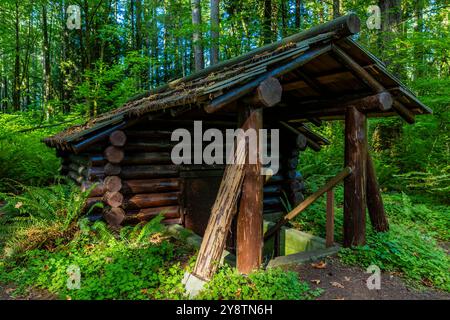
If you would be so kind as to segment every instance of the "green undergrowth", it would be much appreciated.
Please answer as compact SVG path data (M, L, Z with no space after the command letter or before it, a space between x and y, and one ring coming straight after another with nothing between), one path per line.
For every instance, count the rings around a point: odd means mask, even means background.
M54 182L55 175L57 175L60 162L56 155L55 150L47 147L41 140L81 120L76 115L62 116L51 121L43 121L42 116L35 112L30 111L19 114L0 114L0 191L19 191L14 189L14 182L18 182L26 185L40 186L47 185ZM69 119L76 119L72 121Z
M383 233L373 232L368 215L367 219L367 244L360 247L342 249L339 254L340 260L347 264L356 265L366 268L370 265L374 264L380 267L383 271L398 272L412 285L423 286L431 286L450 292L450 259L444 248L450 237L450 210L446 204L437 203L433 198L421 195L407 195L403 193L383 193L383 199L390 226L390 231ZM326 199L322 197L297 217L293 223L296 228L325 238L326 213L325 215ZM341 186L336 188L335 238L338 243L342 243L343 213L343 188Z
M61 299L186 299L182 281L185 272L191 271L195 263L196 249L167 235L164 227L160 222L164 218L160 215L145 225L130 226L117 230L110 230L102 221L90 222L81 215L82 205L88 193L81 193L75 185L68 183L62 183L47 187L22 187L21 195L7 194L0 194L7 203L0 216L0 239L2 243L0 261L0 283L13 284L15 288L14 295L22 295L35 288L44 289ZM297 274L278 270L258 271L246 277L238 274L234 269L225 266L220 268L217 274L207 286L198 298L203 299L311 299L318 295L319 291L309 289L308 284L299 281ZM77 278L78 270L80 277L78 282Z

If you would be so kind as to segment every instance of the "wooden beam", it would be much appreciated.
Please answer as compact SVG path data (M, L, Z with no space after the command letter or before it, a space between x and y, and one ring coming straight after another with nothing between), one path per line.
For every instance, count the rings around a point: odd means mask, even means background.
M282 93L282 87L278 79L274 78L275 77L270 77L259 84L255 91L251 96L244 99L243 102L248 105L251 105L257 107L273 107L281 101Z
M213 100L208 104L204 108L207 113L213 113L220 110L229 104L243 97L252 91L265 80L271 77L279 77L307 63L317 57L325 53L330 51L331 47L330 45L326 45L307 52L287 63L271 70L268 72L263 74L243 85L229 91Z
M414 113L405 107L402 103L397 100L393 103L393 108L406 122L410 124L414 124L415 122L415 117Z
M247 149L247 163L245 167L245 176L242 187L242 192L237 219L237 246L236 250L237 264L238 271L243 274L247 274L259 268L262 262L263 234L263 175L261 175L261 164L259 161L259 151L257 146L256 150ZM244 130L251 129L258 131L258 140L260 139L259 132L263 125L262 113L262 109L246 108L243 112L247 115L247 119L243 127ZM252 155L258 160L256 164L249 164L248 161Z
M349 56L346 52L336 45L332 45L332 49L333 53L335 53L339 60L341 60L357 77L361 79L371 88L377 93L382 93L380 92L386 91L382 85L367 72L369 71L366 70Z
M344 186L344 246L348 247L352 246L365 245L366 200L366 175L367 141L367 121L366 116L355 108L348 108L345 121L345 166L352 168L352 174L345 179Z
M367 150L367 161L366 170L367 174L366 189L367 204L369 215L373 229L378 232L384 232L389 230L389 226L385 212L380 190L373 162L369 152Z
M386 90L381 83L380 83L366 70L357 63L347 54L343 50L337 46L333 44L332 50L338 57L342 61L360 78L373 90L377 93L387 92ZM414 118L410 111L398 101L395 100L394 109L402 119L403 118L406 122L411 124L414 123ZM429 109L424 105L417 100L413 95L402 88L398 88L403 95L406 95L412 99L419 104L422 109L428 111ZM390 105L388 109L380 109L383 111L387 111L390 107Z
M382 92L382 93L346 101L320 100L307 102L307 104L291 102L285 102L292 107L281 107L277 109L277 116L286 121L297 119L302 119L319 118L333 116L340 116L345 115L347 107L356 107L359 111L364 113L377 112L386 112L391 109L393 103L393 99L390 93L386 92Z
M286 130L295 137L295 146L301 150L305 150L308 141L306 136L297 129L282 121L280 121L281 128L287 129Z
M286 215L272 227L264 233L264 239L266 240L271 237L274 233L289 221L291 220L303 211L310 205L314 202L321 196L347 177L351 174L352 171L350 167L347 167L337 175L331 179L321 188L308 197L290 212Z

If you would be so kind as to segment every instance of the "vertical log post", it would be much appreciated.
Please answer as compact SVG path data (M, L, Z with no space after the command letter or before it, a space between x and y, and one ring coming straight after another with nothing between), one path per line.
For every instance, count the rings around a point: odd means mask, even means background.
M386 216L381 195L380 190L377 179L373 162L369 152L367 152L367 163L366 167L367 177L366 186L367 200L367 204L369 215L373 229L378 232L384 232L389 230L389 225Z
M365 245L366 185L366 168L367 146L367 120L366 116L354 107L349 107L346 112L345 123L345 166L352 168L352 173L344 180L344 246L347 247L361 245Z
M248 148L247 159L245 167L245 176L242 188L242 192L237 220L237 248L236 252L237 258L237 268L240 273L247 274L259 268L262 262L263 234L263 177L261 174L261 165L259 159L259 152L258 147L260 139L258 130L262 128L262 109L245 108L244 112L247 119L243 127L244 130L252 129L256 131L258 141L257 148ZM248 161L252 155L257 159L257 164L250 164Z
M330 189L327 193L327 199L326 220L326 247L330 247L333 246L334 242L334 189Z

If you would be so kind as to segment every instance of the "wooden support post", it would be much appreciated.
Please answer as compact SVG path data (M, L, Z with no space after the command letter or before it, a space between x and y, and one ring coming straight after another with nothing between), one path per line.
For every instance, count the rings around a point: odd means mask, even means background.
M334 242L334 191L335 190L331 189L327 192L327 199L326 220L326 247L330 247L333 246Z
M348 167L347 167L337 175L331 179L321 188L315 192L303 201L293 209L281 219L272 227L264 233L264 240L268 239L275 234L275 232L279 229L289 221L296 217L296 216L302 212L310 205L314 202L322 195L344 179L351 174L352 170Z
M380 232L384 232L389 230L389 225L386 216L381 195L378 183L374 166L372 159L369 153L367 153L367 162L366 169L367 175L366 188L367 204L369 215L371 222L372 226L374 230Z
M236 250L237 260L237 268L240 273L247 274L259 268L262 262L263 234L263 177L261 174L261 165L259 161L258 150L259 140L259 131L262 127L262 109L256 109L246 108L244 112L248 115L243 127L244 130L252 129L256 131L258 136L258 143L256 148L248 148L247 153L247 161L245 168L245 176L242 188L242 192L237 220L237 246ZM248 159L252 159L252 156L258 160L256 164L249 164Z
M233 217L236 212L237 202L241 191L242 183L245 173L245 165L243 164L246 158L246 151L245 144L238 144L235 158L236 160L234 165L227 165L222 180L204 235L195 266L193 271L193 275L205 281L209 281L219 265L224 248L226 243L226 239Z
M344 182L344 246L349 247L355 245L365 245L366 191L366 168L367 146L367 120L365 115L353 107L349 107L346 112L345 125L345 166L352 168L352 174L347 177Z

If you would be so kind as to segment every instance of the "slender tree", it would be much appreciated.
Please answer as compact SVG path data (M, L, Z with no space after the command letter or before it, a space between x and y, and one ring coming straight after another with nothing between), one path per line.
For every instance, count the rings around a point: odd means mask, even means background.
M301 8L302 4L301 0L295 0L295 27L298 31L301 27Z
M204 56L202 40L201 23L201 4L200 0L192 0L192 22L194 31L193 32L193 41L194 53L195 71L198 71L204 68Z
M264 0L264 7L263 24L262 28L263 38L263 43L266 44L270 43L272 39L271 23L272 13L272 1L270 0Z
M13 99L13 110L20 110L21 106L20 100L21 98L21 78L20 71L21 67L20 58L20 18L19 1L17 0L15 2L15 21L14 25L15 35L15 43L14 76L13 95L12 93Z
M219 27L220 23L219 18L219 0L211 0L210 4L211 6L210 10L211 20L211 49L210 53L211 65L217 64L219 60Z

